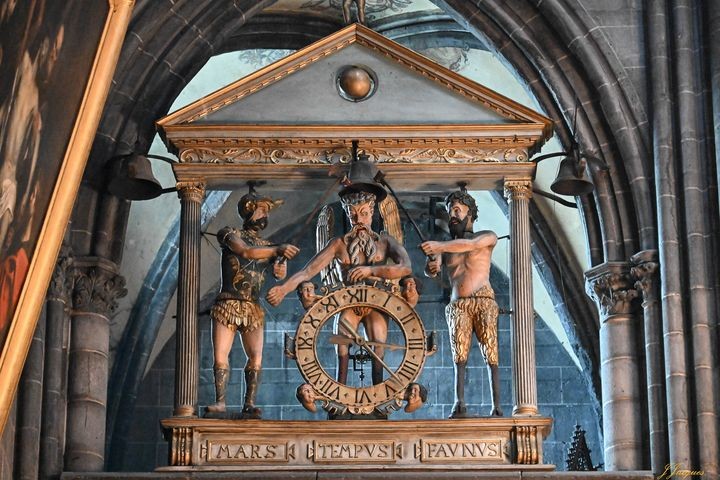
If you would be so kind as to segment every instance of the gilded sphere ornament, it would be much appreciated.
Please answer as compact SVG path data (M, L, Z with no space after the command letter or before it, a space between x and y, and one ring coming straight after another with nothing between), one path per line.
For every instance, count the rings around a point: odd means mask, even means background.
M375 92L376 81L373 74L365 68L357 66L349 66L342 69L337 77L337 85L340 95L347 100L357 102L365 100L371 96Z

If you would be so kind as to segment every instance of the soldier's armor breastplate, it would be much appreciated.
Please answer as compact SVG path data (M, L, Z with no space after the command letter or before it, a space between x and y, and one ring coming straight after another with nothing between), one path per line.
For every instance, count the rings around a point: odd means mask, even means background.
M255 302L259 302L260 291L264 282L267 260L248 260L236 254L221 240L222 253L221 264L221 297ZM249 246L266 246L272 243L246 230L230 229L228 234L233 233L239 235Z

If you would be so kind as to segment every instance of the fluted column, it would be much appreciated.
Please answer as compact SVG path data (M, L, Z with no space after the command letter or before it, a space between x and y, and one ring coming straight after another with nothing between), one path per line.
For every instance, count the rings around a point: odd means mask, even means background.
M179 275L177 301L176 360L174 416L193 416L197 414L199 372L199 344L198 319L200 256L201 216L201 206L205 191L203 182L181 182L177 184L181 207Z
M532 267L529 210L529 203L532 193L531 180L505 181L505 194L507 198L510 212L510 252L511 262L510 295L512 308L511 337L513 384L513 415L538 415L537 394L533 295L532 286Z
M637 253L631 257L632 266L631 274L635 281L635 287L642 295L642 305L643 309L646 367L647 398L649 422L650 459L652 471L657 474L661 473L669 462L667 428L667 416L664 408L665 404L664 359L662 329L662 320L659 301L658 254L657 250L648 250Z
M73 307L71 315L71 328L68 393L67 428L67 441L65 455L65 471L102 471L104 467L105 436L108 374L109 321L117 306L117 299L126 295L125 281L117 272L117 267L113 262L97 257L84 257L74 259L73 278Z
M630 274L630 264L625 262L607 262L585 272L588 295L597 303L600 313L600 343L604 449L606 470L638 470L642 468L642 430L640 396L639 365L637 348L638 342L638 320L635 313L638 294L634 287L634 281Z
M46 297L46 332L42 416L39 465L40 478L58 477L63 469L63 455L67 401L66 389L67 383L67 336L69 331L70 299L72 287L72 259L68 247L62 247Z

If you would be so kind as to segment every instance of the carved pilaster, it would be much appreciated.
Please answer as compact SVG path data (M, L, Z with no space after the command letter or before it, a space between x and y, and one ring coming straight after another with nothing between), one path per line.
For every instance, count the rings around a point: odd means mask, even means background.
M187 466L192 465L192 457L193 445L192 441L193 435L192 429L188 427L177 427L169 430L166 436L170 443L169 456L169 466Z
M529 210L529 203L532 193L532 184L530 180L507 180L504 185L510 211L510 245L511 267L510 295L512 306L511 337L513 384L513 415L537 415L537 390L534 334L535 330L532 282L532 267Z
M608 470L636 470L642 468L642 432L639 367L639 355L637 350L639 329L637 315L638 293L634 286L634 280L630 273L630 264L626 262L608 262L585 272L587 294L597 302L600 313L600 345L605 462Z

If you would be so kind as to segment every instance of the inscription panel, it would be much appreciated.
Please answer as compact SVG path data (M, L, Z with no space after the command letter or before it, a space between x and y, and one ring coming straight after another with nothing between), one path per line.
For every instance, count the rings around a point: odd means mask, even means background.
M507 453L506 443L499 439L490 439L476 440L472 439L450 440L420 440L420 458L422 462L435 463L462 462L469 462L474 463L480 461L499 463L510 462Z
M229 464L286 463L291 459L295 459L295 445L284 442L265 442L236 440L218 441L206 440L201 444L199 454L201 463L229 465Z
M314 463L352 463L356 462L361 463L395 463L398 458L402 458L402 446L393 441L382 441L364 442L360 441L352 442L324 441L316 441L308 445L308 456Z

